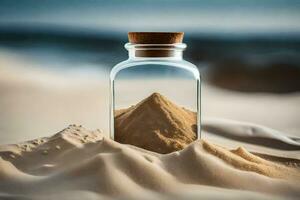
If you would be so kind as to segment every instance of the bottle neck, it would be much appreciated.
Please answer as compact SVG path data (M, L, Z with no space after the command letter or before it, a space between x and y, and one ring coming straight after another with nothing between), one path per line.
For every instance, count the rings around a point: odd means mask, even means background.
M164 59L181 60L183 57L183 51L185 50L186 46L186 45L182 43L178 44L134 44L128 43L124 46L128 51L129 55L129 59Z

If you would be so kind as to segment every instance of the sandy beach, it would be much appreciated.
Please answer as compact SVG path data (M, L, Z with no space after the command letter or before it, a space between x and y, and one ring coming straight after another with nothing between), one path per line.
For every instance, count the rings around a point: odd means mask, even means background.
M300 167L300 160L283 158L281 160L265 154L263 158L251 153L242 147L230 150L207 140L199 140L192 143L183 150L168 154L159 154L128 145L117 143L104 136L99 130L89 131L81 126L72 125L52 136L13 145L2 145L0 152L0 194L2 198L7 197L22 199L55 199L59 198L68 199L110 199L114 198L129 199L154 199L158 198L167 199L195 199L199 198L218 199L239 199L241 195L245 195L247 199L297 199L299 195Z
M1 54L0 64L0 134L0 198L7 199L198 199L240 199L241 195L247 199L295 199L299 196L300 166L299 104L300 94L296 93L283 95L269 94L250 94L234 92L220 89L204 84L203 91L203 114L202 139L182 146L182 150L166 154L159 154L126 144L121 144L109 139L108 124L108 83L104 78L103 72L87 77L73 73L64 75L50 70L34 68L35 63L17 58L13 55ZM26 66L35 69L30 73L26 73ZM182 96L179 102L184 105L186 96ZM142 100L137 95L136 104ZM187 128L194 122L189 120ZM169 99L173 98L172 94L168 94ZM67 126L75 123L79 125Z

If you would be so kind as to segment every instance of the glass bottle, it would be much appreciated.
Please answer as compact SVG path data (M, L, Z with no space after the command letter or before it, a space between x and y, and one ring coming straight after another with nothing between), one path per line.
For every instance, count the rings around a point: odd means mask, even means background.
M131 144L137 146L153 151L161 153L169 153L183 148L188 143L200 138L200 111L201 107L200 100L200 74L197 67L191 63L183 60L183 52L186 48L186 44L182 43L183 36L183 32L132 32L128 33L129 41L125 46L129 53L129 58L113 67L110 74L110 137L118 142ZM195 132L192 140L187 136L177 135L191 128ZM189 121L191 115L195 116L195 122L192 128ZM172 138L172 134L176 132L176 137ZM194 113L187 111L187 109L193 111Z

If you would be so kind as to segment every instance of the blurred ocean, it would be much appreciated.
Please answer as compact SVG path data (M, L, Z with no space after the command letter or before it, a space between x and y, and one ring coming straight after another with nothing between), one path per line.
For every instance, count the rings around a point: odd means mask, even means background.
M184 54L186 59L197 64L204 75L204 79L220 87L242 91L252 91L287 92L300 91L300 37L293 35L273 35L227 36L209 35L197 33L186 33L185 42L189 46ZM126 34L113 32L87 31L83 33L80 29L60 27L43 27L42 26L29 28L19 27L0 27L0 51L12 53L18 56L33 60L42 68L46 68L50 70L75 71L84 74L94 73L98 70L98 74L107 75L108 71L117 63L123 60L127 59L127 52L123 47L127 40Z
M48 0L41 2L31 0L21 1L1 1L0 2L0 51L9 53L32 60L41 68L52 70L77 72L81 74L106 76L110 68L115 64L127 58L127 53L123 46L127 41L127 31L185 31L185 42L188 46L184 57L198 65L202 73L203 79L219 87L246 92L273 92L280 93L300 91L300 2L295 0L255 0L251 1L231 0L225 2L220 0L204 1L189 0L185 1L156 0L128 1L115 0L111 1L98 1L92 0L82 1L74 0L66 1Z

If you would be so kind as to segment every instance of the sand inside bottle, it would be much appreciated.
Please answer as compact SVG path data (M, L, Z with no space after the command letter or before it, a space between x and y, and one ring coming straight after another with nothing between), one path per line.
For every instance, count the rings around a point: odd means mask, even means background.
M159 93L154 93L139 103L126 109L116 110L115 113L115 140L122 143L134 145L148 150L160 153L168 153L182 149L192 142L197 139L196 113L175 104Z

